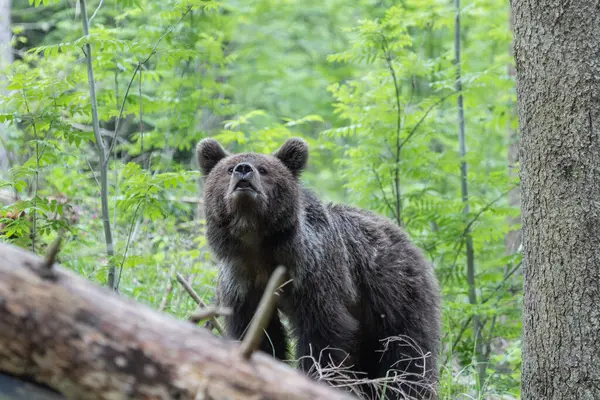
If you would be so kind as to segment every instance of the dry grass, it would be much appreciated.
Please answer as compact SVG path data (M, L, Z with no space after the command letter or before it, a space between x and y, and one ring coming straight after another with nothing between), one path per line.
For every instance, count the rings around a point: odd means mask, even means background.
M419 357L408 357L397 361L394 366L407 362L413 365L419 365L423 371L419 373L409 372L393 368L389 370L387 376L370 380L365 373L353 371L353 365L348 365L348 355L342 361L336 363L331 357L323 363L323 358L327 356L326 350L344 351L336 348L325 348L316 358L312 353L304 357L312 359L313 363L308 375L317 380L325 382L334 387L351 393L363 400L383 400L387 399L410 400L423 400L424 393L436 393L436 386L427 380L428 371L425 370L425 360L431 353L423 353L418 345L410 338L403 336L395 336L383 340L384 345L381 351L382 355L393 346L409 347L413 350L417 350ZM409 395L405 393L408 387L414 394Z

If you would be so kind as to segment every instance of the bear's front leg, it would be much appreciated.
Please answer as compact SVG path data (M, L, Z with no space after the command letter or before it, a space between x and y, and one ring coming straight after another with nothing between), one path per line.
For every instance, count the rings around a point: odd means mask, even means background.
M222 292L220 296L221 305L231 308L231 314L225 317L225 325L229 338L236 340L242 340L258 307L262 292L255 291L247 293L242 296L237 295L233 296ZM275 311L266 330L266 335L262 339L260 346L260 350L282 361L287 359L287 343L285 331L277 313Z

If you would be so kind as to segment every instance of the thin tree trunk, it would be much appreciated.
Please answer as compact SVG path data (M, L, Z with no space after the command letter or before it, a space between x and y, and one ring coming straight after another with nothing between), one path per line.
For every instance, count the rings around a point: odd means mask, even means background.
M467 152L466 145L464 110L461 65L461 22L460 18L461 12L460 0L454 0L455 10L455 26L454 47L455 53L456 75L455 87L458 94L457 100L458 118L459 144L461 186L462 200L464 204L463 212L467 218L470 211L468 184L468 167L466 159ZM473 240L468 226L465 230L465 243L467 266L468 296L469 302L474 308L478 305L475 271ZM475 312L472 317L475 347L475 360L477 364L478 390L482 388L483 382L485 378L486 364L483 358L481 328L479 315Z
M84 47L87 64L88 78L90 93L90 97L92 112L92 121L99 159L100 173L101 193L101 206L106 248L109 263L108 280L108 285L112 290L117 290L116 277L116 269L113 258L114 254L114 248L108 201L108 174L110 153L108 152L100 132L97 100L91 49L90 43L86 43ZM81 12L83 30L86 37L89 36L89 23L87 17L86 3L85 0L79 0ZM115 141L118 131L115 128Z
M521 137L520 144L524 262L524 294L522 399L527 400L550 399L580 400L600 399L600 46L600 4L595 0L565 2L557 0L512 0L517 78L517 90Z

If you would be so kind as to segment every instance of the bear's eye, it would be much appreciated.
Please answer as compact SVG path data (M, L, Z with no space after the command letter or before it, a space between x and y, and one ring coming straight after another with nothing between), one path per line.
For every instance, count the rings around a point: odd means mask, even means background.
M267 172L265 168L263 167L259 167L258 169L259 173L263 175L266 174L267 174Z
M229 167L228 169L228 173L231 175L233 172L234 168L233 167Z

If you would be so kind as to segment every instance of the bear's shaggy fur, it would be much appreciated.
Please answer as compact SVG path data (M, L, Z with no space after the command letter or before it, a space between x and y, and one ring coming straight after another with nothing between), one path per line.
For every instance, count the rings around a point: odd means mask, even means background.
M432 267L399 227L387 219L363 210L343 205L324 204L310 191L300 186L299 177L308 160L308 147L304 139L288 139L273 156L254 153L228 154L215 139L203 139L197 146L198 160L205 179L204 200L208 244L220 264L217 295L220 304L232 308L232 315L226 319L227 334L236 339L241 339L255 311L270 275L278 264L286 266L291 282L284 286L278 300L278 308L288 318L297 342L296 355L303 370L309 372L315 359L324 367L329 363L346 366L372 379L398 374L396 388L418 398L434 398L433 390L422 390L423 383L434 388L437 377L436 364L440 340L440 298L438 284ZM260 349L280 359L286 359L286 332L276 313L268 327ZM403 398L401 394L393 394L387 389L388 398Z

